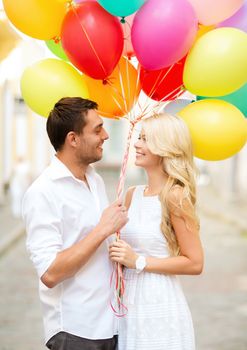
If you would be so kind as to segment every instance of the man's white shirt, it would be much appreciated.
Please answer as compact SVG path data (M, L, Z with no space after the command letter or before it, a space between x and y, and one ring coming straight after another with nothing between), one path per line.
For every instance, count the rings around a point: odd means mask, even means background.
M67 167L55 156L51 163L30 187L24 196L22 209L27 231L27 249L30 253L31 258L40 278L56 258L57 253L71 246L86 237L99 221L103 210L108 204L104 183L100 176L89 165L86 176L89 187L82 181L74 177ZM108 257L108 242L104 241L85 265L73 277L69 278L50 289L39 280L39 290L42 307L46 342L54 335L62 330L84 338L93 339L104 339L113 337L116 332L116 321L110 305L111 296L110 280L112 269L112 265Z

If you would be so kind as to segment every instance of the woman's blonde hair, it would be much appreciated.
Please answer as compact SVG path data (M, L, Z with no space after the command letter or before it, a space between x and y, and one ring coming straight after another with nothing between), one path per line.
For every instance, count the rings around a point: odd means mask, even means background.
M199 222L195 212L196 194L196 184L195 184L197 172L193 159L193 150L189 131L187 126L183 120L177 116L164 113L155 114L143 121L142 127L146 140L148 149L154 154L160 156L164 171L168 177L159 195L162 208L162 212L161 229L167 241L169 250L172 255L179 255L180 252L178 242L171 221L171 213L181 216L185 220L187 229L191 225L199 227Z

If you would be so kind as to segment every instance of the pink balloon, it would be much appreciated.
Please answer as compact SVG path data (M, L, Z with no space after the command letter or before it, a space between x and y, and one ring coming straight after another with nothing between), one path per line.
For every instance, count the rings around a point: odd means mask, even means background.
M124 35L124 44L123 55L129 58L130 58L135 55L131 40L131 30L135 14L132 14L132 15L125 17L125 23L122 24Z
M247 32L247 2L245 2L243 6L232 16L224 21L218 24L217 27L234 27L246 32Z
M218 23L228 18L238 11L243 4L245 0L189 0L195 10L200 23L204 25L210 25Z
M187 0L148 0L136 14L134 19L131 33L132 43L137 57L142 66L149 70L157 70L171 65L175 63L185 56L192 45L195 39L198 27L197 19L192 6Z

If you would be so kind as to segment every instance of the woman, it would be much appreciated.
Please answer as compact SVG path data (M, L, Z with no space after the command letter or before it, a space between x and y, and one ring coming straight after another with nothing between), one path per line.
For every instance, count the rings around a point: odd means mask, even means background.
M113 261L123 264L126 268L124 272L126 289L123 302L128 310L126 317L120 318L119 339L119 350L195 350L193 326L189 309L176 275L196 275L201 273L203 265L203 253L199 235L199 225L195 210L196 197L195 188L195 169L189 132L185 123L178 117L166 114L159 114L151 117L143 121L141 134L135 145L136 151L136 165L145 169L148 179L148 185L129 189L126 196L126 206L128 210L129 221L121 232L121 240L113 243L110 248L110 256Z

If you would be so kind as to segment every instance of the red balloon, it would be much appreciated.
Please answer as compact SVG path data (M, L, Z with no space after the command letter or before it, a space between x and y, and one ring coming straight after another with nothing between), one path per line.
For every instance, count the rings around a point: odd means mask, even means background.
M121 25L118 19L110 14L100 6L97 2L86 1L79 4L72 6L66 15L62 24L61 37L62 45L67 55L74 66L87 75L95 79L104 79L112 73L120 58L123 50L124 37Z
M155 100L158 101L172 100L180 95L184 92L182 88L183 84L183 72L186 56L184 58L172 65L168 67L158 70L149 71L142 67L140 73L140 79L142 88L146 95Z

